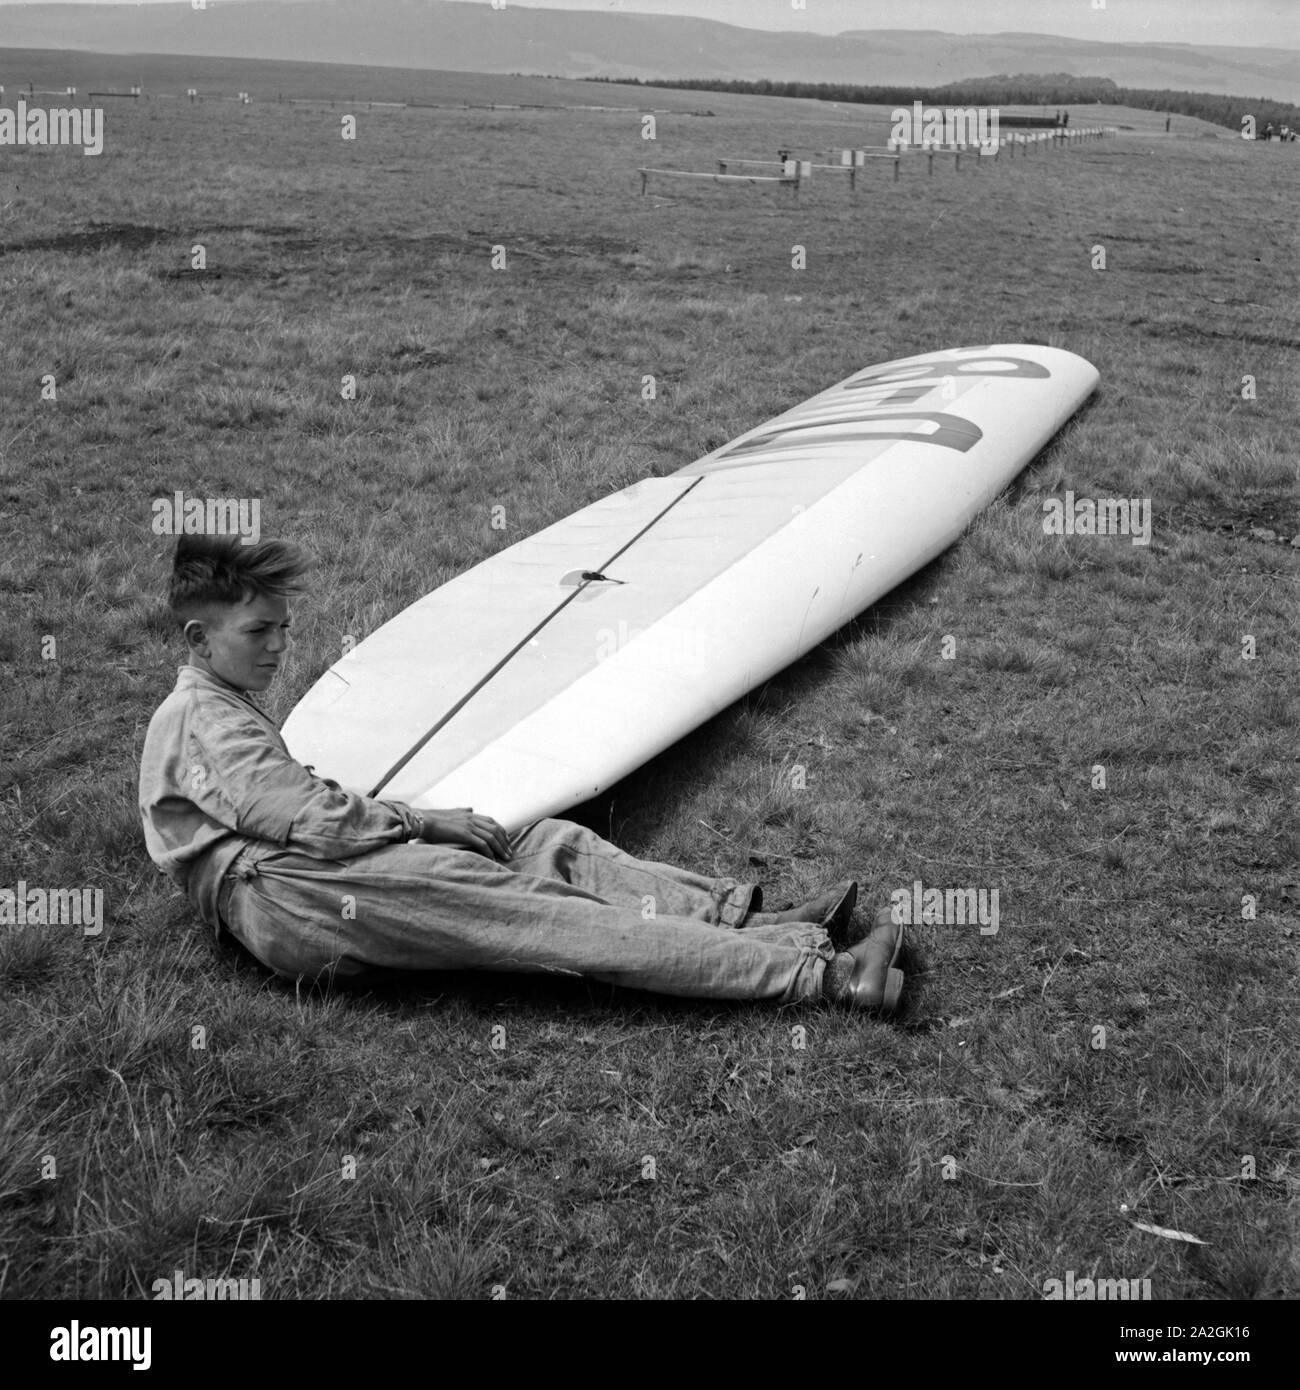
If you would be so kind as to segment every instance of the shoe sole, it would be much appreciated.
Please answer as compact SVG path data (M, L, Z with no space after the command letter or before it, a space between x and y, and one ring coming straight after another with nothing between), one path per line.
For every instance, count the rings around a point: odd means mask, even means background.
M847 933L851 925L859 890L857 882L852 880L837 904L819 925L825 930L838 950L846 949Z
M894 968L889 968L887 975L887 980L880 1009L881 1013L892 1013L896 1011L901 996L905 981L904 972Z
M882 1004L882 1012L892 1013L896 1010L905 982L905 973L895 967L901 953L905 937L905 927L899 922L895 947L891 957Z

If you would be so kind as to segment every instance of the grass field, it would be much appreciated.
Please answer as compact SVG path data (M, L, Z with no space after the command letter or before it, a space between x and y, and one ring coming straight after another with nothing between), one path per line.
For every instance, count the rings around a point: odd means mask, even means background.
M638 185L637 165L710 170L715 159L879 141L884 114L689 92L644 141L635 90L626 112L359 110L356 141L340 138L341 107L152 102L109 109L104 152L0 149L0 527L1 882L102 888L105 929L0 928L0 1290L5 1297L148 1297L157 1278L258 1278L262 1297L1040 1298L1053 1278L1149 1279L1156 1299L1297 1296L1297 575L1295 147L1150 139L1141 131L972 169L871 168L856 193L827 178L805 188ZM321 557L316 589L296 607L293 661L268 703L281 718L340 650L447 577L634 478L669 471L867 364L939 347L1021 340L1067 347L1098 365L1099 394L955 548L796 666L633 776L581 816L635 854L764 881L772 905L854 874L869 905L913 881L999 890L1001 929L916 927L901 1020L667 1000L529 976L442 975L359 996L299 994L208 933L143 853L134 786L142 733L183 657L161 603L172 542L151 532L151 501L174 494L260 499L263 534L298 539ZM1078 495L1151 499L1153 540L1044 535L1043 500ZM1139 1230L1135 1222L1196 1234L1199 1246ZM615 103L616 88L587 86L576 100Z

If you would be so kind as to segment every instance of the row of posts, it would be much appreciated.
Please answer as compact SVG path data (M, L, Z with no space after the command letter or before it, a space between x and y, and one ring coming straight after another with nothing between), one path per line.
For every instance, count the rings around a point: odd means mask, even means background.
M913 147L907 141L890 139L882 152L850 147L830 151L829 156L834 162L827 164L795 159L789 149L779 149L777 162L782 170L780 179L798 185L811 179L814 170L849 173L851 189L855 189L857 173L869 158L888 158L893 161L895 182L899 180L902 160ZM960 171L962 154L998 159L1003 147L1007 148L1009 158L1013 158L1018 143L1026 154L1035 146L1055 140L1060 144L1068 140L1098 139L1110 132L1105 128L1077 128L1072 131L1050 131L1033 137L1003 136L994 146L975 144L944 145L926 141L914 148L927 156L929 175L933 175L935 153L944 153L953 155L955 170ZM773 162L747 159L718 159L718 173L724 175L734 166L773 167Z

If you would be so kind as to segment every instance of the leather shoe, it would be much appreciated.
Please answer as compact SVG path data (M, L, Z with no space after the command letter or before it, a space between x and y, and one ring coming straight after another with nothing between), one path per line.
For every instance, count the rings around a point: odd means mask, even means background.
M893 922L890 908L884 907L877 912L875 924L866 937L848 950L856 964L847 987L835 1002L854 1009L875 1010L888 1015L896 1010L904 983L904 972L895 968L904 942L904 924Z
M846 942L858 893L858 883L853 880L847 880L803 904L772 915L770 920L774 922L814 923L826 930L837 950L847 949Z

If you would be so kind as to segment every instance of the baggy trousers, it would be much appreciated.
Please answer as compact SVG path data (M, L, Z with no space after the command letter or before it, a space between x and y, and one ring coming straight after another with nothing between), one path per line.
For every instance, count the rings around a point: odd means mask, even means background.
M234 861L221 886L217 910L224 925L262 963L284 977L368 980L403 970L482 970L565 974L668 995L791 1002L821 998L823 972L835 952L824 929L812 924L746 920L757 889L729 878L713 879L674 866L637 860L576 823L546 818L511 836L512 860L502 863L460 846L402 843L347 860L325 860L253 844Z

